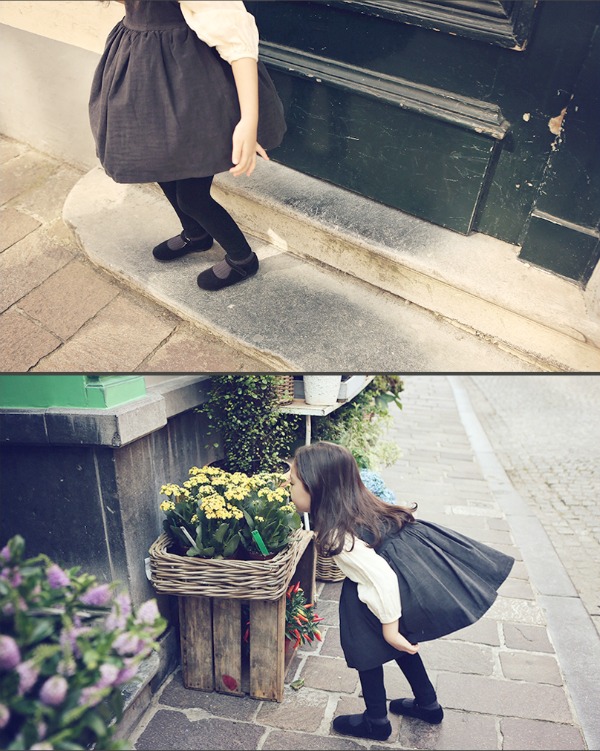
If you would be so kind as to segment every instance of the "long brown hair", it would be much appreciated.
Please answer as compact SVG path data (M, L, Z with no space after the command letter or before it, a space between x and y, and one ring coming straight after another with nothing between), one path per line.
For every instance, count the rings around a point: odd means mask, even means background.
M310 509L312 525L317 535L317 544L321 552L330 555L339 554L343 547L346 533L356 538L358 528L368 530L373 536L373 547L377 546L384 535L415 521L413 514L417 504L411 508L390 504L380 499L366 488L361 478L358 465L351 452L343 446L324 441L298 448L294 456L295 473L311 497Z

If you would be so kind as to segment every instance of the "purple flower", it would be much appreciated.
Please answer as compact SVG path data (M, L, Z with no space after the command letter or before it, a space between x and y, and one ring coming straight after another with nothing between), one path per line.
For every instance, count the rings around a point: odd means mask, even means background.
M34 685L38 679L39 673L38 669L34 666L33 662L30 660L20 664L15 668L20 677L18 693L20 695L27 693Z
M153 624L160 615L158 609L157 604L154 598L143 603L139 608L137 614L136 622L139 623Z
M47 577L49 584L52 589L58 589L68 585L70 581L69 576L56 564L52 564L47 571Z
M99 680L96 684L96 687L100 689L114 685L114 684L119 672L119 668L115 664L105 663L100 666L100 672L101 676Z
M8 561L12 558L11 557L10 551L8 545L5 545L0 552L0 558L1 556L4 560Z
M135 635L128 633L120 633L113 643L113 647L119 655L136 654L139 650L140 639Z
M131 601L129 595L125 593L121 593L115 597L111 613L107 616L105 624L107 630L111 631L125 628L127 619L131 612Z
M104 584L94 587L82 595L80 599L83 604L87 605L100 607L104 606L109 602L111 593L109 584Z
M81 695L78 703L81 706L88 706L92 707L97 705L102 699L105 693L96 685L95 685L82 689Z
M64 702L68 688L68 684L65 678L60 675L54 675L45 681L40 690L40 700L45 704L49 706L58 706Z
M21 657L19 648L15 640L9 636L2 635L0 638L0 670L10 671L19 664Z
M10 712L8 708L4 704L0 704L0 729L5 728L8 723L10 719Z

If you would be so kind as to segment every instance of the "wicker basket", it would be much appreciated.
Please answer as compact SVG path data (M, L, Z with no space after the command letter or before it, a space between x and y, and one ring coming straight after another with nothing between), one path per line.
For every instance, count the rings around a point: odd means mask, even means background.
M306 546L304 538L308 535L312 538L313 534L298 529L292 536L290 544L270 560L252 561L229 559L209 559L179 555L168 552L174 541L164 532L149 549L152 584L158 593L182 596L199 596L240 599L276 600L285 593L288 583Z
M316 571L316 579L322 581L334 582L341 581L345 578L345 575L331 558L318 554L317 556Z
M275 387L279 400L280 405L290 404L294 398L294 379L293 375L284 375L282 376L278 376Z

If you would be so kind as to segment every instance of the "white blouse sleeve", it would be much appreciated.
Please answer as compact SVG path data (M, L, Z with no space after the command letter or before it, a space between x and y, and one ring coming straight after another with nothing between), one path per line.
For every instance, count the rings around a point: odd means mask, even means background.
M188 26L208 45L216 48L221 57L230 63L238 59L249 57L258 60L258 52L259 36L254 17L246 10L243 2L236 0L179 0L181 11Z
M399 619L401 612L400 596L397 576L386 560L359 538L355 538L354 547L350 551L351 537L347 535L343 550L334 558L340 569L347 577L358 584L357 592L360 599L382 623L389 623Z

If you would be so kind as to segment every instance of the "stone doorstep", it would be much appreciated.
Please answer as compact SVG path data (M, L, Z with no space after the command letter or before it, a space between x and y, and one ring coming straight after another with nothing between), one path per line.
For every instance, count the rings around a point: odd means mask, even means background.
M272 162L267 164L259 162L253 175L241 181L226 173L215 177L214 194L234 215L242 228L252 235L299 256L326 264L442 316L458 327L502 342L513 354L556 370L597 370L600 366L600 316L585 309L592 305L585 292L575 283L519 260L517 247L482 234L464 236Z
M158 654L154 652L143 661L135 678L123 686L122 691L124 702L123 714L114 735L115 740L128 738L150 704L153 694L151 682L158 673L160 666L160 659Z

